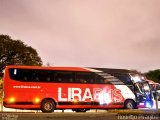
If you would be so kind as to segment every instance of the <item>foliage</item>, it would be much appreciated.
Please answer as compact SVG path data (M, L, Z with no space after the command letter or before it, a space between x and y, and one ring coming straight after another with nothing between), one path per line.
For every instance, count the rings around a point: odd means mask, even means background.
M156 69L158 70L153 70L146 73L145 72L146 77L150 80L153 80L155 82L160 83L160 69Z
M3 86L3 82L1 76L0 78L0 88L1 90Z
M3 92L2 88L3 90L3 84L2 77L0 77L0 105L2 101Z
M21 41L19 40L15 40L11 39L11 37L7 35L0 35L0 72L2 72L6 65L35 65L37 66L42 65L42 61L40 57L38 55L37 51L33 48L30 46L28 46Z

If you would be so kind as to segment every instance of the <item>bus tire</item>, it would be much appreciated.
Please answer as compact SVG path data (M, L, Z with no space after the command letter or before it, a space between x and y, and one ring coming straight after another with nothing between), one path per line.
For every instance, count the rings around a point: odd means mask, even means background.
M55 106L56 106L54 101L49 99L46 99L42 101L41 106L41 111L45 113L49 113L54 112L55 108Z
M127 109L135 109L136 107L136 105L134 101L132 100L126 100L124 104L124 108Z
M86 109L76 109L73 111L78 112L86 112L88 110Z

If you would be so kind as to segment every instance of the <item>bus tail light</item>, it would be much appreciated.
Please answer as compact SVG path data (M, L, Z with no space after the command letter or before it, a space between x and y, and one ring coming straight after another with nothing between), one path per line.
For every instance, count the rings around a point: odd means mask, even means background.
M9 98L8 102L10 103L14 103L15 102L15 98L14 97L10 97L12 98Z
M76 99L74 99L75 104L77 102L79 101Z
M36 99L35 97L33 102L36 104L40 103L40 98L36 97Z

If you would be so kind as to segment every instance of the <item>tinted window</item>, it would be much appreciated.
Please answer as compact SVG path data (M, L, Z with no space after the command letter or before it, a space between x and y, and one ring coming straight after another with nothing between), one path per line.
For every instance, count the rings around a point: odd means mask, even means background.
M105 72L99 72L101 73L97 73L96 78L96 84L113 84L109 81L113 81L112 80L114 77L109 74Z
M105 83L104 79L105 81L105 78L99 75L96 75L96 84L104 84Z
M48 70L43 70L27 69L20 69L12 68L10 69L9 70L9 74L11 79L20 81L29 82L47 82L54 81L54 71Z
M125 84L127 85L131 85L132 83L132 82L128 75L126 74L115 74L113 75Z
M9 71L10 78L14 80L26 82L48 82L65 83L82 83L91 84L95 83L95 74L90 72L81 72L59 71L47 70L31 69L24 69L14 68L10 68ZM102 77L102 82L103 84L104 80ZM100 78L97 79L100 80Z
M74 76L73 72L65 72L57 71L55 74L55 82L64 83L62 82L69 83L73 83L74 81Z
M54 71L49 70L51 71L47 70L31 70L32 72L32 81L43 82L53 82L54 80Z
M32 72L28 71L30 70L24 69L9 69L9 74L11 79L22 81L27 81L31 80Z
M86 84L84 83L89 84L95 83L95 80L94 73L81 72L77 72L76 75L76 81L74 82L79 83L83 83Z

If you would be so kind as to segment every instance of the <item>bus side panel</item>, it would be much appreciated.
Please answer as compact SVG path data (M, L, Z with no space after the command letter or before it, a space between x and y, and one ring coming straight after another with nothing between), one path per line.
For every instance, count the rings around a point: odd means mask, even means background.
M25 109L26 108L35 108L33 107L40 109L40 104L44 98L50 98L54 100L57 104L56 108L58 109L65 108L115 108L119 108L123 107L124 100L125 100L123 95L121 94L121 90L116 88L114 85L108 85L88 84L76 84L56 83L32 83L26 82L28 83L15 81L11 79L7 87L9 94L7 91L5 94L4 102L6 107L10 107L23 108L23 104Z

